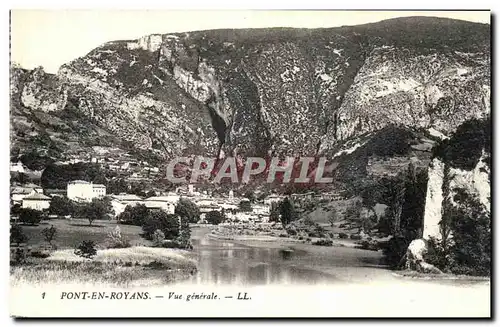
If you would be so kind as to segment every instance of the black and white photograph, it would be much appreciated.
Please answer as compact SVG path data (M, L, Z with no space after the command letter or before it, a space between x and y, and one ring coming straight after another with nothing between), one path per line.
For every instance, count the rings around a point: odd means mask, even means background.
M9 312L12 317L159 318L220 317L433 318L491 318L492 225L491 16L490 10L463 11L303 10L48 10L15 9L10 11L9 145L10 149L10 215Z

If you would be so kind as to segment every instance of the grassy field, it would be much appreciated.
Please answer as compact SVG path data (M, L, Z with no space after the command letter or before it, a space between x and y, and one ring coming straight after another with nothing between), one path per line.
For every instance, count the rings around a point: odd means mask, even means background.
M112 221L95 221L90 227L87 220L50 220L35 226L22 225L23 232L27 235L28 239L27 245L32 249L47 248L49 244L45 241L41 232L44 228L52 226L57 227L57 235L52 243L56 246L50 253L50 257L42 258L28 256L26 262L20 265L11 265L10 272L10 278L11 286L31 284L63 284L94 285L124 287L129 287L163 285L188 278L196 272L196 254L192 252L178 249L153 248L150 241L143 239L140 235L142 231L139 226L119 225ZM91 240L96 243L97 255L90 259L83 258L74 254L74 248L84 240ZM116 226L120 227L121 233L132 245L127 248L106 248L109 240L108 234L114 230Z
M91 240L95 242L98 247L104 247L109 232L113 231L118 225L123 236L130 241L133 246L142 246L140 245L150 246L151 242L141 237L141 227L128 225L117 224L116 221L94 221L90 227L87 220L79 219L66 220L68 219L56 219L52 220L44 221L37 226L21 225L24 233L28 236L28 245L35 246L45 243L44 238L41 232L44 228L52 226L57 227L57 234L53 242L58 249L73 249L84 240Z
M24 266L11 266L11 286L40 283L45 284L68 284L72 283L108 286L131 287L162 285L186 279L196 272L196 260L194 254L185 250L142 247L130 247L132 248L100 250L93 259L85 259L74 254L72 250L58 250L54 252L47 259L32 258Z

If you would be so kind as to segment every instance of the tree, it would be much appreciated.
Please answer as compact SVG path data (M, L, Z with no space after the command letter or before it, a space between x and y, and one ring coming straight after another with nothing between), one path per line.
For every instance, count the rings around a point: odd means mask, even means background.
M331 208L329 213L328 216L328 220L331 226L332 227L333 227L335 222L337 221L338 217L338 213L336 209L335 208Z
M254 192L250 190L246 192L245 191L244 197L248 199L251 203L255 202L256 197L255 196Z
M47 241L51 246L53 241L57 233L57 229L52 224L51 227L44 228L41 232L44 237L45 241Z
M280 207L279 203L275 202L272 202L270 208L270 212L269 221L272 222L280 222Z
M289 199L287 196L280 204L280 217L283 227L286 227L291 221L296 220L297 216L294 205L293 204Z
M346 209L345 216L346 220L352 223L360 223L362 205L360 201L355 201Z
M89 203L84 205L82 212L89 221L89 226L91 226L94 220L104 220L109 218L109 215L113 213L113 208L109 199L110 198L106 198L100 199L95 198Z
M206 214L206 218L205 218L210 224L217 225L225 221L225 217L221 212L214 210L212 211L211 211Z
M19 217L19 221L25 224L27 224L34 225L39 223L42 219L42 214L40 211L28 208L22 208L20 211Z
M161 210L152 210L148 216L145 220L142 228L144 233L144 237L148 239L152 239L154 234L156 230L161 230L164 234L165 238L170 240L175 239L179 236L180 226L180 221L179 216L173 214L169 214L165 211Z
M178 203L175 209L175 213L178 215L182 218L187 220L187 222L192 223L196 223L199 221L200 217L200 211L197 205L192 201L188 199L182 198L178 201Z
M137 204L134 206L129 206L131 205L126 206L124 211L118 215L117 219L121 224L125 224L138 226L142 226L150 213L148 208L143 204Z
M190 249L192 248L191 239L191 230L189 224L189 222L187 218L182 218L181 216L180 221L180 227L179 234L178 238L180 246L185 249Z
M250 212L252 211L251 202L246 200L241 200L239 204L239 209L242 211L246 212Z
M400 176L390 179L385 179L384 197L388 206L388 211L389 217L393 222L393 229L392 234L395 236L400 236L402 232L401 229L401 216L404 202L405 198L405 180Z
M49 213L52 214L61 216L72 215L74 214L75 210L75 205L73 201L65 197L57 196L56 196L52 198L49 209Z
M127 182L122 178L118 178L114 179L111 179L107 184L107 192L110 194L118 194L128 192L129 188Z
M491 264L491 215L485 209L479 200L469 194L463 189L457 188L454 201L460 205L456 206L452 205L448 199L443 207L443 218L442 222L448 226L441 226L441 230L449 230L447 240L442 240L442 253L449 260L443 260L449 267L444 267L457 274L466 274L486 276L490 274Z
M99 165L88 163L76 163L74 164L64 165L52 164L48 165L41 175L41 184L44 189L46 188L65 189L69 181L76 180L82 180L105 183L105 181L103 172Z
M13 216L19 216L20 213L22 208L21 204L20 204L17 203L12 206L11 205L11 209L10 214Z
M10 228L10 243L13 244L17 244L18 246L22 243L23 243L27 242L28 238L27 237L24 233L21 227L22 226L20 226L16 224L12 224Z
M420 238L422 235L423 221L427 188L427 172L425 171L417 172L413 164L410 163L406 172L405 185L404 201L401 212L400 227L402 235L410 242L414 239Z

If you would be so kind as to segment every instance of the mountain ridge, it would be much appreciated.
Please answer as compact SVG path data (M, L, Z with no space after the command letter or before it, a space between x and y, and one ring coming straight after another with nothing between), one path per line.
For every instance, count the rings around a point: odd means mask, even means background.
M360 25L315 29L290 28L226 29L148 35L135 40L123 40L107 42L60 68L53 83L40 82L35 75L28 77L21 89L21 107L49 113L71 107L114 135L143 150L152 151L166 159L181 155L227 156L314 155L329 153L340 144L366 133L379 131L391 123L410 128L432 128L446 135L451 133L465 120L482 117L489 111L490 81L489 25L434 17L405 17ZM12 78L10 86L18 87Z

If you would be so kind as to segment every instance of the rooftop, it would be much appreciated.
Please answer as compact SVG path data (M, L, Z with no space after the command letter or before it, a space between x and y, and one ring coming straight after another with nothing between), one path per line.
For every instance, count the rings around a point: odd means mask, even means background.
M148 198L144 200L147 201L151 201L168 202L172 202L173 198L178 197L176 196L153 196Z
M112 194L112 198L122 201L142 201L142 198L134 194L130 194L122 193L123 194L113 195Z
M50 197L40 193L35 193L33 194L28 196L23 199L25 200L48 200L52 199Z
M82 180L76 180L68 182L68 184L90 184L89 182Z

